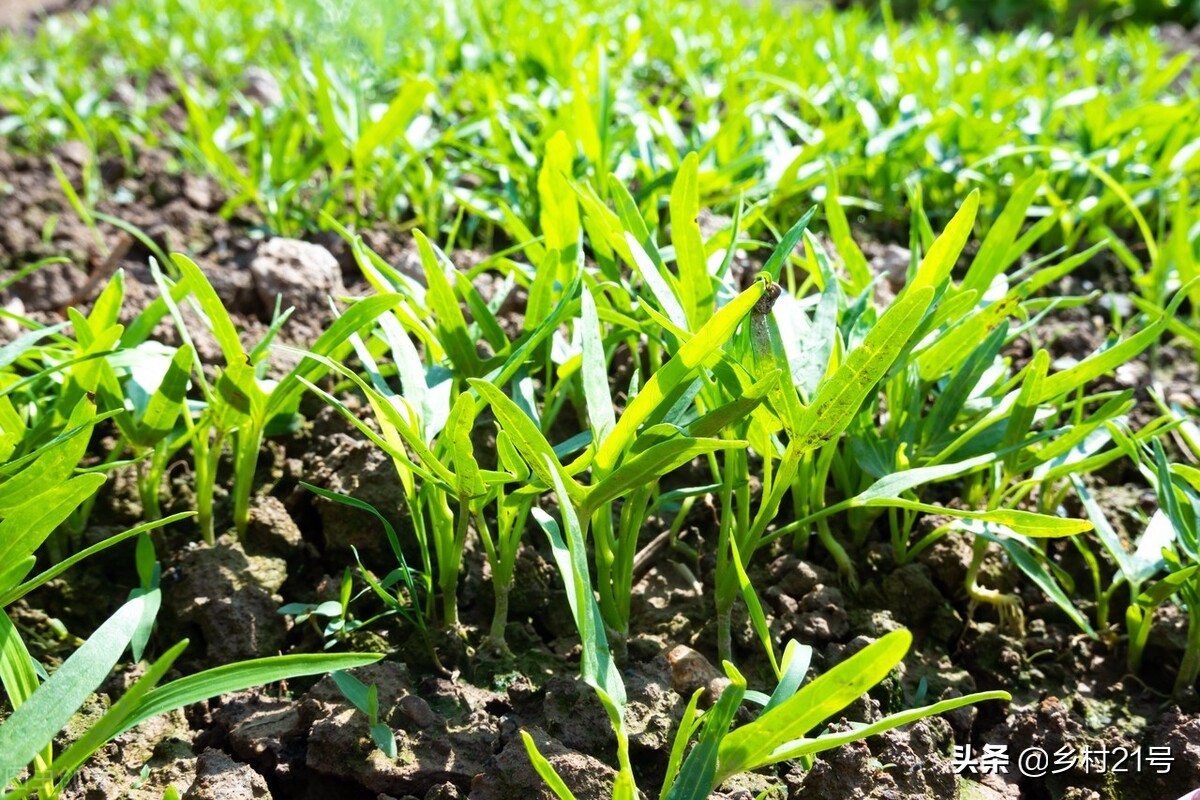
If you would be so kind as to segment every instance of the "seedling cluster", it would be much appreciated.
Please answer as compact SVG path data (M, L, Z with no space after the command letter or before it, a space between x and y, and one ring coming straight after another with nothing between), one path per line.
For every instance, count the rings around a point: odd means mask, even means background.
M399 502L389 509L303 481L303 489L377 529L394 564L338 564L339 598L282 607L335 651L364 631L413 630L435 664L446 651L512 659L510 600L523 550L552 559L581 641L579 672L605 708L618 744L613 798L637 798L622 668L638 626L633 604L638 561L666 535L672 556L710 584L714 652L729 683L708 708L693 694L676 732L660 799L701 800L737 774L796 760L960 706L1010 698L996 690L898 709L849 732L822 727L890 674L910 649L912 634L895 630L808 680L815 654L808 642L775 640L762 596L767 553L829 563L848 593L860 588L872 548L902 568L951 536L971 543L961 590L970 612L1024 637L1030 587L1088 637L1125 647L1130 672L1142 672L1156 610L1175 603L1186 615L1186 642L1173 684L1180 697L1200 680L1200 436L1195 407L1152 388L1111 381L1121 367L1142 363L1153 381L1164 344L1194 360L1199 341L1195 172L1200 163L1200 93L1183 57L1166 58L1153 34L1135 29L1107 38L1082 24L1073 37L999 33L975 37L927 18L877 21L861 10L808 12L802 27L764 26L742 3L604 4L562 35L582 4L551 10L509 0L409 4L390 13L359 0L337 25L312 25L328 8L235 2L202 12L192 0L118 0L65 26L51 19L32 40L0 34L0 135L33 153L70 138L85 145L77 183L55 162L65 204L110 258L103 231L115 225L146 248L155 299L130 306L122 268L53 324L6 309L17 330L0 349L0 612L0 775L5 798L52 797L104 743L155 715L239 689L329 671L385 756L396 759L396 736L381 714L379 691L345 671L385 656L351 651L271 656L167 680L185 646L155 641L166 529L212 548L220 534L246 535L265 441L304 429L306 403L324 403L391 460ZM103 159L134 163L134 144L169 147L181 169L215 177L228 193L221 215L250 215L274 236L334 231L365 280L348 296L330 297L329 323L310 341L291 340L282 302L253 342L197 260L104 213ZM131 540L137 582L120 608L48 676L8 611L56 578ZM1098 348L1062 357L1044 337L1061 313L1097 307L1096 271L1116 274L1130 307L1112 310ZM89 518L112 473L132 468L144 522L89 545ZM145 671L84 735L56 749L55 740L129 649ZM1118 522L1096 491L1120 467L1134 472L1156 500L1151 512ZM473 550L486 559L493 601L486 632L463 623L460 586ZM114 83L168 76L181 116L153 104L117 107ZM903 262L882 270L859 226L907 231ZM360 232L373 226L411 241L408 265L375 252ZM574 795L525 733L527 756L558 798ZM752 690L737 663L762 658L777 682L769 694ZM984 566L998 555L1021 576L1025 596L990 581ZM739 652L732 629L740 603L762 652ZM191 508L164 515L164 497L187 474ZM336 58L322 57L331 31L357 44ZM58 259L17 264L4 289ZM271 90L246 86L247 63L261 64ZM275 37L274 29L309 31L299 44ZM220 357L203 359L199 340L214 340Z

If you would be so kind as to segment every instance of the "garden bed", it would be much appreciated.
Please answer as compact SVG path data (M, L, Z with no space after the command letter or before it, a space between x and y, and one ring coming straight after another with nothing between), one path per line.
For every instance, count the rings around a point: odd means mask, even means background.
M684 183L697 160L681 161L649 188L632 179L633 216L615 188L591 196L570 170L588 157L587 134L565 154L546 141L509 217L472 207L463 194L491 175L446 178L447 203L396 215L374 205L396 189L383 179L340 178L328 162L282 204L268 191L251 203L226 174L200 168L195 150L214 163L175 78L151 71L112 88L113 120L154 108L154 120L114 151L69 138L43 145L0 139L0 266L6 277L42 259L53 259L4 290L0 342L70 319L51 355L23 349L5 380L9 387L31 373L31 363L89 347L68 307L98 316L105 288L124 281L115 323L137 330L169 287L189 290L146 326L170 355L195 347L182 417L204 415L237 367L211 307L183 302L211 286L248 364L273 381L311 367L285 431L267 427L247 476L236 448L248 425L216 430L211 515L175 521L153 535L161 609L145 660L116 669L57 740L61 749L82 736L173 642L189 640L170 677L255 659L326 651L386 654L351 673L377 693L376 719L394 736L396 755L384 755L373 721L332 677L313 673L187 705L117 735L63 784L63 798L211 798L553 798L521 735L524 731L578 799L608 797L625 758L598 694L579 675L595 654L581 634L551 528L566 537L577 509L596 526L578 557L601 562L599 513L584 493L620 471L578 434L617 430L653 374L745 293L788 290L782 305L758 305L686 369L706 386L655 407L618 464L661 446L654 436L725 440L633 483L607 502L610 529L634 507L627 610L612 607L600 574L572 602L597 602L624 688L629 768L646 797L678 768L671 749L692 697L712 709L731 682L721 657L768 695L779 680L772 663L790 639L809 647L817 676L903 629L912 633L912 650L872 691L823 722L813 735L978 692L1010 692L1012 701L985 700L819 754L742 774L721 785L714 797L1060 799L1170 800L1200 787L1200 696L1177 682L1192 637L1186 601L1142 603L1151 621L1137 671L1131 670L1125 591L1099 599L1120 568L1090 530L1102 518L1131 552L1160 506L1152 455L1094 460L1170 413L1191 421L1200 402L1194 340L1161 323L1155 338L1076 384L1063 377L1158 324L1157 308L1174 298L1195 248L1194 154L1163 174L1165 195L1143 205L1154 224L1111 199L1083 168L1065 168L1057 186L1105 197L1020 248L1015 240L1051 212L1020 198L1023 180L1046 205L1056 196L1041 172L1000 180L979 225L971 215L923 307L957 336L988 306L950 303L997 247L1016 254L990 276L1047 274L1103 234L1117 238L1012 303L1011 335L995 341L993 387L953 384L975 347L942 372L916 359L938 328L912 328L831 437L841 473L804 461L826 480L806 507L798 485L767 518L751 550L727 630L718 605L730 579L723 501L750 517L770 500L763 484L807 433L767 381L757 344L738 344L763 317L799 340L798 315L817 337L822 293L837 310L835 361L801 364L796 350L778 351L808 412L849 354L903 302L918 300L936 245L953 238L959 207L863 200L848 222L836 203L837 175L789 195L772 186L748 236L735 180L715 192ZM913 424L932 425L940 399L974 390L944 427L961 433L1009 401L1028 427L993 444L990 465L911 485L901 503L823 516L825 507L874 488L870 444L913 433L900 424L905 369L916 383ZM99 553L5 608L35 660L52 672L147 579L133 540ZM68 553L150 520L142 464L121 464L128 432L117 417L97 421L79 467L108 475ZM1110 437L1056 477L1026 469L1032 487L1009 506L981 506L972 488L988 474L1019 475L999 443L1032 461L1116 398L1127 404L1093 429ZM373 316L330 350L333 365L304 355L385 283L427 384L414 391L401 347ZM153 495L163 517L203 510L196 448L172 447ZM1026 514L1004 531L1087 521L1086 549L1057 534L1025 549L981 548L966 519L994 526L1009 509ZM426 584L402 584L399 570L429 557L421 532L466 517L456 584L446 584L439 542ZM425 455L376 404L387 382L400 383L417 419L471 414L457 431L430 430ZM520 516L519 542L506 563L488 537L503 535L503 500L525 487L551 522ZM936 429L889 453L886 477L944 464ZM738 379L751 403L706 437L700 408ZM496 495L420 496L444 475L425 458L436 451L451 478L476 473ZM587 324L597 326L610 425L598 422ZM1194 459L1182 422L1151 437L1174 466ZM864 197L882 183L875 160L842 172ZM1197 105L1195 76L1181 66L1166 97ZM814 198L826 217L775 249ZM251 105L283 104L270 84L236 90ZM1000 610L968 594L968 583L1017 598ZM749 439L743 475L721 460L740 436ZM1009 206L1019 213L1008 239L988 239ZM711 299L690 289L687 267L711 277ZM1033 380L1067 388L1029 398L1020 386ZM424 243L453 227L445 259ZM780 448L765 457L752 416ZM736 730L759 714L749 702L733 715ZM511 569L511 592L497 592L497 567ZM535 435L511 414L528 403ZM788 526L813 519L804 546ZM937 200L958 184L931 178ZM168 254L187 253L203 280ZM1129 194L1148 191L1132 167ZM405 171L421 161L398 145ZM707 487L718 473L740 488ZM717 208L683 214L701 197ZM345 215L322 218L338 197ZM275 333L279 309L297 309ZM380 513L330 499L341 494ZM1155 139L1182 148L1187 135ZM1186 302L1169 312L1195 320Z

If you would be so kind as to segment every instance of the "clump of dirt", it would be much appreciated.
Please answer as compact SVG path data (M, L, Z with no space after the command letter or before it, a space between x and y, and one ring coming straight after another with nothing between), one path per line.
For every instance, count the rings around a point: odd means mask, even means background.
M263 777L245 764L240 764L221 751L209 749L201 753L197 760L195 781L183 796L183 800L269 800L272 796Z
M194 643L191 658L202 645L206 662L215 666L277 653L283 649L288 628L287 618L277 612L284 600L277 593L287 578L287 563L279 558L247 554L240 543L227 534L219 538L213 547L191 545L176 553L165 572L163 584L167 613L165 621L167 630L181 634L193 628L199 631L202 644Z

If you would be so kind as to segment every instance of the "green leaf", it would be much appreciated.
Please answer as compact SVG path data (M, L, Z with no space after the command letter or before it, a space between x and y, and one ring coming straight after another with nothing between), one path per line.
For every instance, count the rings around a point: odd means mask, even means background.
M1008 257L1028 214L1029 207L1036 196L1044 180L1042 172L1035 172L1019 184L1013 191L1001 214L991 226L975 258L972 262L959 288L960 293L975 290L981 295L985 294L997 276L1011 263Z
M863 503L853 502L855 506L901 508L948 516L963 520L969 520L981 523L1002 526L1016 534L1033 538L1060 538L1079 534L1092 530L1092 524L1085 520L1076 520L1017 509L973 510L947 507L900 498L879 498Z
M480 372L480 362L476 350L474 338L470 333L457 297L444 270L453 269L452 265L444 265L428 240L419 230L414 235L424 270L428 287L426 298L429 312L436 322L437 336L455 369L471 378Z
M665 275L650 257L647 252L631 233L626 233L626 244L633 259L632 265L647 287L659 306L676 328L687 330L689 326L687 312L676 295L675 290Z
M851 235L848 221L841 205L836 172L830 167L826 183L825 214L833 244L845 264L850 280L849 292L853 295L857 295L871 284L872 275L865 257Z
M538 750L532 738L526 731L522 730L521 735L524 746L531 763L537 773L559 800L577 800L552 765Z
M155 530L171 523L196 516L196 512L188 511L179 513L160 519L147 522L109 537L75 553L32 578L10 589L4 588L4 582L0 580L0 608L6 607L35 589L62 574L75 565L97 553L136 536Z
M791 698L799 688L810 667L813 653L812 646L802 645L793 639L788 642L785 648L782 664L782 674L776 687L763 709L764 714Z
M698 155L692 151L684 159L677 173L670 196L671 235L674 246L682 300L689 328L695 329L712 316L715 300L712 278L709 274L703 240L698 223L699 207Z
M550 251L572 252L577 245L580 229L580 222L577 200L569 182L575 153L574 148L564 131L558 131L547 141L544 161L537 178L537 188L541 211L540 222L546 246Z
M513 444L534 473L547 487L552 487L560 475L565 482L565 491L572 503L582 503L586 494L585 489L567 475L546 438L528 416L506 395L496 387L484 380L470 379L469 383L491 407L494 415L511 438Z
M781 272L785 261L793 252L797 244L804 235L808 225L816 211L816 206L808 210L786 233L761 270L777 282L781 277Z
M156 391L151 395L139 420L137 428L138 444L145 446L152 445L167 436L174 427L179 416L185 406L186 394L190 379L194 356L191 345L185 344L177 349L164 376Z
M706 688L699 688L694 691L684 711L676 731L661 792L659 796L659 800L666 800L673 787L681 765L687 745L696 727L699 723L697 716L698 705L701 698L706 693Z
M800 758L829 750L856 741L926 718L989 700L1011 701L1011 695L1004 691L988 691L950 699L922 707L898 712L887 716L876 722L847 731L826 734L812 739L804 739L781 747L773 759L772 763Z
M695 372L707 358L728 340L762 295L765 287L761 280L754 284L717 312L690 340L683 344L672 358L654 373L629 404L608 437L601 443L596 455L595 464L605 474L611 471L620 457L629 447L638 428L680 384L691 381Z
M1009 413L1000 447L1006 451L1003 461L1005 469L1011 473L1021 452L1016 447L1031 431L1038 409L1037 399L1040 395L1049 367L1049 351L1038 349L1029 365L1012 409Z
M758 719L728 734L721 743L719 753L719 771L714 785L718 785L734 775L774 763L776 749L793 740L798 739L829 717L837 713L878 683L902 660L912 641L911 634L903 629L887 634L815 679L789 700L762 714Z
M319 357L333 369L351 380L366 396L385 434L392 432L415 452L420 462L420 467L410 459L402 444L394 438L383 438L340 400L314 384L303 382L309 389L338 411L368 438L396 461L430 481L441 484L450 492L456 484L456 478L432 452L419 432L410 424L409 417L401 409L408 410L402 397L387 398L381 395L360 377L338 363Z
M0 681L9 699L10 706L14 709L23 704L37 689L39 685L38 676L33 667L33 660L17 629L5 611L0 608Z
M369 513L377 519L382 525L392 551L402 570L401 574L410 593L410 600L414 605L418 603L416 588L412 578L412 572L403 553L396 531L387 518L371 504L352 496L334 492L300 481L300 486L330 501L334 502ZM422 628L424 624L422 615L417 615L418 623Z
M858 346L851 352L818 392L812 403L804 412L796 433L802 451L814 449L840 435L850 423L864 401L875 389L876 384L885 375L919 326L933 298L934 290L927 286L905 292L883 315Z
M1108 348L1095 353L1069 369L1058 372L1046 378L1036 400L1039 404L1054 400L1084 385L1098 377L1110 374L1119 366L1130 361L1159 338L1167 326L1167 317L1162 317L1141 331Z
M716 778L721 747L745 694L746 684L744 677L729 663L725 662L725 671L731 682L722 692L716 704L702 717L703 730L699 741L688 755L668 795L668 800L706 800L720 782Z
M22 559L17 560L0 568L0 594L6 594L26 577L36 564L36 556L30 555ZM0 608L6 607L9 603L0 603Z
M47 747L67 724L75 713L107 677L129 644L146 608L150 606L157 608L160 596L156 590L129 601L104 623L63 663L61 667L0 725L0 770L10 775L17 773Z
M1193 565L1168 575L1137 596L1137 604L1148 609L1156 608L1181 589L1189 584L1200 571L1200 565Z
M0 515L8 517L15 509L23 504L28 506L31 499L48 490L61 485L68 480L82 460L88 446L95 419L86 417L89 413L94 415L94 406L82 399L74 417L82 422L44 447L32 463L0 485Z
M221 695L284 680L363 666L380 661L382 654L346 653L342 654L301 654L270 657L221 666L194 674L158 687L146 695L117 733L121 733L154 716Z
M613 719L613 724L619 738L624 733L623 712L625 701L625 691L623 681L612 657L599 607L592 589L588 570L586 547L578 517L567 500L564 492L560 492L560 508L569 540L565 541L558 523L544 511L535 507L530 512L549 540L556 565L567 587L568 603L580 634L583 650L580 669L583 680L595 689Z
M746 571L744 563L736 541L737 536L730 536L729 541L732 552L732 561L734 565L742 594L745 603L754 629L769 659L777 680L782 675L779 663L776 657L772 643L770 627L754 586Z
M187 285L221 350L227 365L247 365L248 357L240 341L237 330L224 305L206 277L197 265L183 254L172 254L172 260L181 273L181 281Z
M368 161L377 148L390 146L405 130L434 88L433 84L425 80L408 80L391 102L381 118L367 127L353 147L352 156L354 162L361 169Z
M330 675L339 690L348 701L359 711L365 715L371 715L371 706L369 702L369 691L367 686L351 674L343 670L336 670Z
M329 326L304 354L300 364L281 379L271 392L265 411L267 419L295 404L296 397L303 391L305 382L314 383L335 367L337 351L348 342L351 336L361 331L386 311L394 307L402 301L402 296L397 294L386 294L367 297L354 303Z
M474 448L471 436L475 422L477 410L474 396L464 392L458 396L452 408L446 427L456 475L458 496L465 500L483 496L487 491L479 466L474 454Z
M699 438L716 436L730 426L750 416L752 412L764 402L768 393L778 384L783 372L779 369L774 369L746 389L741 389L735 399L708 412L687 427L688 433L692 436Z
M980 192L976 189L972 191L942 233L930 248L919 266L912 282L906 289L905 294L927 288L936 290L948 279L955 264L972 231L979 203Z
M88 316L88 321L95 330L102 330L113 326L117 324L124 294L124 269L118 269L114 273L104 289L97 298Z
M163 678L188 645L186 638L171 648L152 664L98 720L91 724L85 733L53 761L53 771L56 776L71 773L82 765L116 735L124 719Z
M6 344L0 347L0 369L6 368L23 356L30 352L33 347L40 341L58 334L68 326L65 322L56 325L32 330L21 334Z
M12 509L0 524L0 564L10 563L14 560L20 560L35 552L42 543L78 506L95 493L105 481L104 475L84 474L66 481L35 496Z
M581 307L580 334L582 342L582 360L581 379L594 441L601 442L615 425L615 416L608 379L608 371L601 328L594 299L591 292L584 288L581 294Z
M680 466L700 456L724 449L739 449L747 447L747 442L727 439L709 439L675 438L653 445L624 461L618 468L594 485L587 494L586 503L582 511L583 516L590 516L592 511L600 508L637 487L653 483Z

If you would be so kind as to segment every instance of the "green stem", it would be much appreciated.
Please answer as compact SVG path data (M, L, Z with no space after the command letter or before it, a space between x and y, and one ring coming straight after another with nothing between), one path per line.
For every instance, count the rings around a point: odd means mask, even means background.
M495 605L488 638L491 644L502 651L507 651L506 636L506 628L508 619L509 599L511 583L495 581L494 586Z
M234 486L234 522L239 538L243 536L248 525L250 501L260 448L262 444L264 429L260 421L254 420L236 434L236 452Z
M1132 602L1126 613L1126 627L1129 634L1127 663L1130 672L1136 674L1140 672L1144 651L1152 625L1153 613L1153 608L1143 608ZM1131 595L1136 598L1136 593Z
M622 618L619 602L615 596L614 575L614 567L617 557L611 506L607 504L594 512L591 518L591 522L594 533L594 552L597 574L597 589L602 616L607 627L614 631L624 633L628 628L628 620ZM585 525L586 516L579 514L581 525Z
M215 484L217 468L223 445L224 433L218 429L212 443L198 437L194 445L195 453L195 485L198 520L204 540L211 546L215 541L214 512L213 514Z
M456 521L453 516L444 493L434 489L428 503L431 520L431 525L437 545L438 585L443 597L443 626L448 629L455 629L459 624L457 601L458 574L461 561L461 548L456 546L461 537L465 542L467 515L461 511Z
M1189 622L1186 648L1181 662L1174 688L1174 694L1178 696L1195 684L1200 675L1200 610L1194 602L1189 602ZM1198 598L1189 598L1193 600Z
M731 606L723 611L718 613L717 624L718 653L721 661L732 661L731 615Z
M155 470L153 462L149 463L144 459L138 461L137 467L139 496L143 509L143 517L146 521L159 520L162 516L159 494L159 481L161 474ZM157 447L152 458L157 458Z
M721 660L732 660L731 633L731 615L737 587L735 567L732 563L732 547L729 538L734 535L733 482L728 477L737 470L734 451L727 451L725 455L725 474L721 475L720 498L720 515L715 576L716 576L715 606L718 630L718 652Z
M816 526L818 537L833 559L837 567L839 575L851 589L858 589L858 579L853 563L844 547L836 540L824 518L819 519Z

